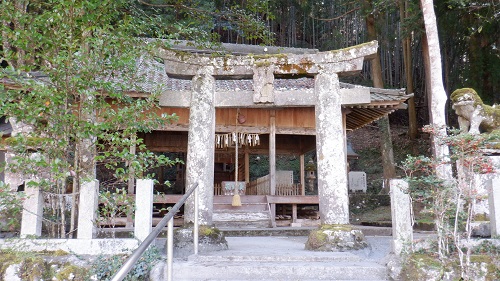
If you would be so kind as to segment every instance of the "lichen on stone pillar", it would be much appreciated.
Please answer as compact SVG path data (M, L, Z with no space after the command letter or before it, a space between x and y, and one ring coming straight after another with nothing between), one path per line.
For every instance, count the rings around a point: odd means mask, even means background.
M326 70L316 75L315 80L316 108L315 106L316 124L317 175L318 183L319 209L322 226L317 230L311 231L305 249L320 251L344 251L352 249L361 249L368 245L362 232L349 224L349 202L347 182L347 172L343 120L341 105L341 97L339 81L337 73Z
M341 100L340 87L337 73L332 73L324 72L316 75L315 80L316 106L315 108L316 120L317 173L318 183L319 209L322 224L349 224L349 219L347 177L346 156L344 148L344 130L342 121Z
M215 107L214 103L215 95L215 78L211 75L213 68L204 66L192 80L192 93L190 109L188 140L186 167L186 189L190 188L196 183L198 183L199 204L199 225L212 225L213 197L214 162L215 140ZM187 199L184 211L184 223L194 222L194 194Z

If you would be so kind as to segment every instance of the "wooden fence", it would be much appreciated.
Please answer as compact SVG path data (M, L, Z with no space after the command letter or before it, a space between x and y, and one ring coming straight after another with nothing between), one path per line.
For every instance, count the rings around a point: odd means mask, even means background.
M248 195L271 195L270 188L269 179L269 175L267 175L250 182L247 184L246 193ZM304 195L301 184L289 183L281 183L277 182L276 187L276 191L275 195L285 196Z
M247 185L246 194L249 195L268 195L270 194L269 175L266 175L248 183Z

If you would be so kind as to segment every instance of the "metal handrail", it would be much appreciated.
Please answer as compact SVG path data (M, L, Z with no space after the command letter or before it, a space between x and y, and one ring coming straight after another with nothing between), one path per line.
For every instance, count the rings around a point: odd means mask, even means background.
M185 203L187 199L198 187L198 183L195 183L191 189L187 191L181 198L164 217L156 226L152 231L133 253L129 257L119 270L112 278L111 281L119 281L123 280L132 268L133 266L146 250L167 224L174 216L179 210L181 206ZM195 202L195 207L196 209L197 202ZM195 210L195 216L198 214ZM195 247L195 255L197 251ZM195 230L195 234L197 234L196 229ZM197 223L195 221L195 226Z

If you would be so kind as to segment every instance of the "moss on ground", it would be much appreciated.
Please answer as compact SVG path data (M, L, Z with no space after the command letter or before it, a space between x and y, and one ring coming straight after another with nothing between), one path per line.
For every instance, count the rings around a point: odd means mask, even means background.
M206 226L207 225L202 225L200 226L199 227L199 235L208 237L215 238L219 237L221 235L221 231L218 228Z
M319 230L322 231L328 230L333 231L342 231L349 232L353 229L352 225L348 224L324 224L322 225L321 225Z
M24 281L45 280L55 280L59 281L66 280L82 281L86 280L87 274L87 269L67 263L48 262L44 257L53 256L64 256L69 254L64 251L25 252L18 252L9 250L5 251L0 251L0 277L4 276L8 267L17 264L19 267L18 275L20 279Z
M305 247L306 250L314 250L320 248L328 243L328 236L320 229L317 230L315 230L311 231L308 237Z
M87 270L88 269L83 268L70 264L65 264L63 268L55 275L56 280L65 280L82 281L86 280Z
M461 271L460 265L457 258L442 261L435 255L425 252L427 253L413 253L407 256L401 273L400 280L404 281L425 280L464 280L460 278ZM476 280L479 278L487 281L500 280L500 261L498 255L483 254L479 255L471 255L471 266L467 280ZM442 279L446 276L446 279Z

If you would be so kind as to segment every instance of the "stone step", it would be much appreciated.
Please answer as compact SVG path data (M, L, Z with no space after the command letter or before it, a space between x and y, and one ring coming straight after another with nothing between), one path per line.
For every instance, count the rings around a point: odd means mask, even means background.
M192 255L188 257L188 261L199 263L212 263L214 262L222 264L237 262L264 262L262 263L270 262L274 263L275 262L359 262L363 260L360 256L347 252L338 252L334 253L326 252L317 252L317 254L313 256L298 255L289 253L285 255L271 254L265 256L248 254L242 255L228 255L206 254Z
M240 195L240 200L242 204L259 203L266 203L267 205L267 200L265 195ZM213 202L216 203L222 203L231 204L233 199L233 195L225 195L221 196L214 196Z
M311 230L317 229L319 227L287 227L263 228L231 227L222 227L218 229L223 232L225 236L241 237L250 236L256 236L260 237L271 236L308 236Z
M376 281L389 280L388 269L384 266L383 258L390 253L391 237L369 237L370 247L362 250L346 252L328 252L308 251L303 248L308 237L304 236L300 237L272 236L262 237L249 236L247 237L226 237L228 244L228 249L224 250L203 252L190 256L185 259L174 259L173 268L173 280L219 280L283 280L336 280L365 281L369 280ZM164 273L165 262L155 265L155 272ZM153 281L164 280L159 274Z
M226 211L222 212L214 212L212 219L215 226L219 228L232 227L255 227L253 228L262 227L269 227L271 222L270 217L269 211L261 211L257 212L245 211Z
M226 227L219 229L227 236L241 237L248 236L308 236L311 230L318 229L318 226L307 226L295 227L283 226L285 227L265 228L261 229L249 228L238 228ZM362 231L365 236L392 236L392 228L384 227L372 227L356 225L356 227Z
M348 262L336 262L328 261L324 262L312 261L290 261L286 262L282 261L275 262L247 261L236 262L232 261L223 262L213 261L200 262L189 261L182 263L174 263L173 279L176 280L387 280L387 270L384 266L371 262L364 261Z
M229 210L230 211L263 211L268 210L268 204L266 203L243 203L242 206L232 206L231 203L214 203L213 206L214 212L223 210L225 211Z
M265 220L269 220L269 215L270 215L268 211L249 212L243 211L232 211L228 212L214 212L212 217L213 221L252 221Z
M243 228L256 229L261 228L270 227L270 223L269 219L265 220L261 219L263 220L242 221L235 221L237 220L229 221L213 221L215 227L220 228Z

